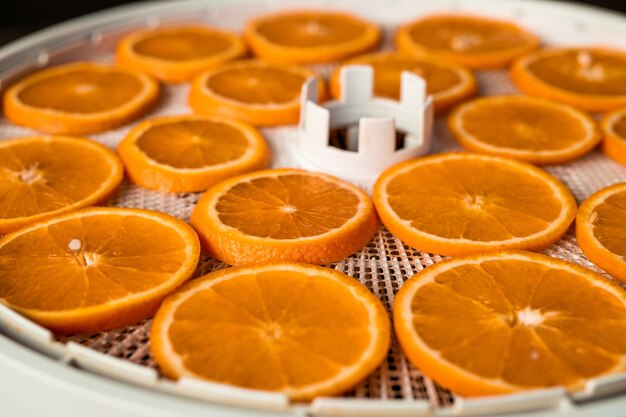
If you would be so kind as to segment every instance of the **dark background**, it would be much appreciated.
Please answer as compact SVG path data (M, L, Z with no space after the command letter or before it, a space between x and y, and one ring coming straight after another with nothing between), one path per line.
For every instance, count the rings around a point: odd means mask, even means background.
M133 2L128 0L1 0L0 15L0 45L37 30L68 19L122 4ZM626 0L585 0L577 3L584 3L626 13ZM564 3L572 3L564 0L560 0Z

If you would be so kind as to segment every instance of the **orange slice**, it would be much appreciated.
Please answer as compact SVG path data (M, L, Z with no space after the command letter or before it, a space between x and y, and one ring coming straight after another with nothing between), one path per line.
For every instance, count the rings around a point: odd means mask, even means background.
M623 371L626 363L626 294L623 289L598 274L576 264L543 255L519 251L490 253L457 258L441 262L427 268L407 281L396 295L393 309L395 331L402 349L412 363L428 376L460 395L469 396L500 394L562 385L572 390L581 389L587 379Z
M209 255L232 265L237 265L278 261L291 261L324 264L341 260L366 245L378 228L378 222L372 202L367 195L355 186L328 175L293 169L276 169L251 173L224 181L210 189L200 198L191 216L191 223L199 234L205 249Z
M277 62L306 64L331 62L346 58L375 48L380 41L381 34L379 27L375 24L345 13L316 10L306 11L301 10L275 13L255 18L248 22L245 29L245 37L255 54L261 58Z
M247 124L232 120L190 115L163 117L144 121L135 127L119 144L118 150L131 180L140 186L160 191L175 192L191 192L202 191L227 178L257 169L265 168L269 161L269 152L263 138L257 130Z
M296 263L283 263L249 267L230 268L211 273L194 281L166 299L155 318L150 333L151 349L162 371L171 378L192 377L247 388L283 392L293 400L309 400L321 395L336 395L350 389L375 369L386 356L390 335L388 314L379 300L356 280L335 270Z
M602 189L594 194L581 204L576 219L576 234L578 243L582 251L591 261L622 282L626 283L626 183L619 183L612 186Z
M601 136L594 120L586 114L567 105L527 96L491 96L479 98L464 104L457 108L448 120L449 127L459 143L469 150L484 153L505 156L537 164L559 164L578 158L592 150L601 141Z
M368 65L373 67L374 73L374 95L396 100L400 100L401 72L406 71L412 72L425 79L427 86L427 93L433 96L435 111L444 111L467 98L476 94L477 88L475 79L471 72L455 64L446 63L440 60L424 57L418 57L407 54L392 52L382 52L361 56L347 61L342 65ZM331 76L331 91L333 96L338 99L341 95L339 81L340 67Z
M626 165L626 108L622 108L605 116L601 124L601 126L604 136L603 149L605 154L621 164Z
M241 57L246 54L246 47L242 38L229 32L204 26L178 26L144 30L132 33L121 40L118 44L116 51L116 63L121 66L138 70L166 82L176 83L189 81L200 72L220 63Z
M291 65L270 63L254 60L229 63L203 73L193 81L189 95L189 104L196 113L234 118L255 125L265 126L295 124L299 121L301 87L307 79L317 76L307 68ZM324 81L318 77L318 96L321 101L325 96Z
M191 277L195 270L199 257L199 242L193 230L184 222L165 214L143 210L102 207L84 209L52 218L19 230L0 239L0 301L24 315L57 333L67 334L96 332L131 324L150 316L155 312L165 296Z
M122 181L123 177L123 165L116 155L104 146L92 141L82 138L55 136L57 137L28 137L0 141L0 230L0 235L48 217L87 206L102 203L112 196Z
M511 249L540 250L555 242L568 228L575 216L576 206L574 198L565 186L547 173L531 165L506 158L468 153L445 153L422 158L396 165L384 172L375 183L373 198L380 218L389 231L409 245L426 252L452 256L496 250Z
M23 79L8 89L4 95L4 109L6 117L14 123L49 133L68 134L100 132L117 127L133 120L147 112L158 101L159 85L149 77L137 72L95 63L81 62L45 69Z
M539 44L539 38L511 22L483 17L467 15L442 14L425 17L400 26L396 34L396 45L399 51L448 60L473 69L483 69L502 68L509 64L512 60L537 48Z
M626 106L626 53L621 51L595 47L593 48L550 48L537 51L516 61L511 68L511 79L521 91L525 93L559 101L587 111L598 112L603 112Z

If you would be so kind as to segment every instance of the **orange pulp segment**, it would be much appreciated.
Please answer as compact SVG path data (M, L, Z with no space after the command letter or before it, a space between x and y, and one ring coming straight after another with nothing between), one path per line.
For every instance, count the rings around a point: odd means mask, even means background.
M245 36L250 46L257 56L264 59L277 62L305 64L331 62L346 58L372 49L379 43L381 34L378 26L372 23L349 14L343 13L314 10L316 11L291 11L270 14L253 19L247 23L245 30Z
M496 250L511 249L540 250L555 242L568 228L575 216L576 206L574 198L566 187L553 177L532 165L506 158L468 153L445 153L417 159L393 166L382 174L375 184L373 198L380 218L389 231L409 245L426 252L452 256Z
M150 75L162 81L175 83L189 81L200 72L220 63L238 58L246 54L245 44L242 38L232 33L214 28L202 26L175 26L137 31L123 38L118 44L116 51L116 63L121 66L135 69Z
M232 265L285 261L305 262L315 264L325 264L340 260L360 249L372 238L378 227L378 222L372 202L364 192L352 185L328 175L293 169L276 169L251 173L227 180L211 188L200 198L191 216L191 223L199 234L206 250L209 255Z
M81 138L58 136L39 136L18 138L0 141L0 199L3 203L0 207L0 234L4 234L31 223L65 212L106 201L117 189L123 179L123 165L116 155L104 146L92 141Z
M308 400L321 395L336 395L350 389L375 369L386 355L390 334L387 313L378 299L356 280L334 270L302 264L283 263L250 267L228 268L199 278L167 298L154 319L150 335L152 351L163 372L171 378L189 377L200 378L245 388L283 392L293 400Z
M14 123L48 133L63 134L94 133L114 128L131 121L145 113L158 101L159 86L153 79L141 73L108 65L86 62L78 62L45 69L35 73L19 81L8 89L4 95L4 109L6 117Z
M411 362L429 377L460 395L471 396L511 393L530 389L564 386L572 390L582 389L587 379L623 371L626 357L626 294L623 289L594 272L575 264L543 255L526 252L497 252L450 259L428 267L407 281L396 296L394 304L394 321L396 334L403 350Z
M623 165L626 165L626 108L622 108L606 115L602 121L601 126L604 136L603 149L605 154Z
M19 230L0 239L0 301L20 313L57 333L66 334L97 332L134 323L153 314L165 296L191 277L197 265L200 249L197 235L186 223L168 215L145 210L102 207L84 209L55 217Z
M119 145L118 150L131 180L140 186L161 191L174 192L190 192L203 191L222 180L240 174L265 167L269 161L269 151L260 133L254 128L242 122L204 116L187 115L162 117L145 121L136 126Z

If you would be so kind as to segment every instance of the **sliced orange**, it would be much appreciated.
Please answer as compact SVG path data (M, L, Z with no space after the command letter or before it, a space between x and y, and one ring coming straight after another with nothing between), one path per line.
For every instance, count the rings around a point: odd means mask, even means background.
M332 62L352 56L375 48L380 41L381 36L380 29L376 24L346 13L315 10L300 10L274 13L258 17L248 22L245 29L245 37L255 54L261 58L277 62L306 64Z
M114 153L102 145L83 138L55 136L40 136L19 138L0 141L0 220L0 235L37 221L65 212L106 201L117 189L123 178L123 165Z
M208 190L199 200L191 216L191 223L199 234L205 249L209 255L232 265L237 265L281 261L290 261L323 264L338 261L361 249L372 238L378 227L378 223L373 204L367 195L355 186L328 175L293 169L276 169L255 172L227 180Z
M427 93L433 96L435 111L443 111L471 96L475 95L477 90L476 82L471 72L458 65L444 62L440 60L427 57L418 57L407 54L395 52L381 52L357 57L346 62L342 65L368 65L373 67L374 73L374 95L399 100L400 96L401 77L402 71L410 71L423 78L427 85ZM331 76L331 92L336 99L341 96L339 80L340 66Z
M598 112L603 112L626 106L626 53L618 50L594 47L580 47L578 48L552 48L542 49L517 60L511 68L511 78L518 88L525 93L559 101L587 111Z
M57 333L66 334L97 332L134 323L153 314L165 296L191 277L195 270L199 257L199 241L192 228L182 221L165 214L143 210L103 207L84 209L52 218L19 230L0 239L0 301L24 315Z
M133 120L147 112L158 100L159 86L153 79L141 73L97 63L79 62L45 69L28 76L9 88L4 95L4 109L6 117L14 123L49 133L68 134L100 132L117 127Z
M439 14L425 17L408 23L400 27L396 33L396 47L403 52L429 56L450 61L474 69L483 69L502 68L509 64L512 60L537 48L539 44L539 40L535 35L508 21L477 16L458 14Z
M336 395L350 389L375 369L386 356L390 335L388 314L379 300L358 281L335 270L297 263L282 263L250 267L230 268L211 273L194 281L166 299L154 319L150 333L151 349L162 371L171 378L193 377L246 388L283 392L293 400L309 400L321 395Z
M594 272L573 263L538 254L520 251L480 254L443 261L427 268L407 281L396 295L393 309L395 331L402 349L412 363L428 376L460 395L473 396L509 393L531 389L561 386L574 390L581 389L587 379L624 371L626 360L626 294L623 289Z
M189 95L189 104L196 113L234 118L254 125L265 126L296 124L299 120L301 87L308 78L318 77L318 96L320 100L325 98L324 81L307 68L292 65L271 63L255 60L248 60L229 63L201 74L193 81Z
M601 141L601 135L594 120L586 114L569 106L555 102L527 96L492 96L479 98L459 106L448 119L448 126L460 144L472 151L509 157L537 164L559 164L578 158L592 150Z
M555 242L568 228L576 215L576 203L568 189L556 179L545 172L529 164L501 157L467 153L444 153L409 161L392 167L381 175L374 186L373 198L380 218L389 231L409 245L421 251L451 256L505 249L541 250Z
M604 136L603 149L605 154L621 164L626 165L626 108L621 109L606 115L602 121L601 126Z
M145 121L136 126L119 144L118 150L131 180L140 186L156 190L170 192L191 192L202 191L227 178L257 169L265 168L269 161L269 151L260 133L250 125L237 121L203 116L186 115L162 117Z
M576 218L576 233L578 244L585 255L594 263L617 279L626 283L626 183L620 183L601 189L586 200L581 205Z
M116 63L121 66L138 70L166 82L176 83L189 81L200 72L220 63L241 57L246 53L245 43L241 37L232 33L219 29L203 26L176 26L154 29L150 29L134 32L124 38L118 43L116 51Z

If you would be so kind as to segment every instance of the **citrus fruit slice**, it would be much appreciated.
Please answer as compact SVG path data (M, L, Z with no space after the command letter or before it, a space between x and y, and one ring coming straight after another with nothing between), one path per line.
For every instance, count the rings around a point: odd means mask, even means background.
M509 393L531 389L561 386L574 390L582 388L586 379L623 371L626 358L626 294L623 289L594 272L573 263L538 254L520 251L490 253L457 258L441 262L427 268L407 281L396 295L393 309L395 331L403 351L412 363L428 376L460 395L473 396Z
M576 219L576 233L578 244L585 255L595 264L622 282L626 283L626 183L619 183L600 190L594 194L581 204Z
M260 266L229 268L208 274L188 284L166 299L156 315L150 333L151 351L164 374L172 378L188 377L201 378L246 388L283 392L294 400L308 400L317 396L339 394L351 388L373 371L386 356L390 337L389 320L382 304L370 291L356 280L335 270L297 263L281 263Z
M626 53L621 51L595 47L593 48L549 48L540 50L521 58L515 62L511 68L511 79L520 90L525 93L559 101L587 111L602 112L615 109L626 105Z
M135 69L150 75L162 81L176 83L188 81L200 72L219 63L241 57L247 52L243 39L237 35L218 29L202 26L176 26L138 31L126 36L118 43L116 51L116 63L121 66Z
M153 314L165 296L191 277L195 270L199 257L199 241L192 228L182 221L165 214L144 210L100 207L83 209L52 218L19 230L0 239L0 301L42 325L62 334L97 332L134 323Z
M357 57L347 61L342 65L368 65L373 67L374 73L374 95L396 100L400 100L401 75L403 71L410 71L423 78L427 85L427 93L433 96L435 111L442 111L475 94L477 90L475 79L471 72L458 65L427 57L418 57L407 54L392 52L381 52ZM339 81L340 67L331 76L331 93L336 98L340 98L341 93Z
M69 134L98 132L114 128L133 120L148 111L158 100L159 86L154 80L147 76L137 72L96 63L80 62L45 69L28 76L9 88L4 95L4 109L6 117L14 123L48 133Z
M608 114L607 114L602 121L601 126L604 136L603 149L605 154L621 164L626 165L626 108L624 108Z
M442 14L429 16L410 22L400 27L396 33L396 47L403 52L432 56L439 59L444 59L474 69L487 69L504 67L514 59L537 48L539 44L539 38L520 27L508 21L469 15Z
M254 172L224 181L208 190L199 200L191 215L191 223L199 234L205 249L209 255L232 265L237 265L281 261L291 261L324 264L341 260L360 249L370 241L379 226L373 204L367 195L355 186L328 175L293 169L277 169Z
M556 179L540 169L529 164L501 157L467 153L445 153L417 159L393 166L381 175L374 186L373 198L380 218L389 231L409 245L426 252L452 256L495 250L512 249L540 250L555 242L568 228L576 215L576 203L568 189Z
M292 65L271 63L255 60L247 60L224 64L217 68L204 72L194 79L189 95L189 104L196 113L234 118L255 125L266 126L290 124L296 124L299 120L301 88L306 79L317 76L307 68ZM318 96L321 101L325 96L324 81L318 77Z
M377 46L381 36L379 27L375 24L345 13L322 11L294 11L275 13L258 17L249 21L245 29L245 37L255 54L261 58L272 61L278 62L306 64L332 62L370 50Z
M119 145L118 150L131 180L140 186L160 191L175 192L191 192L202 191L222 180L239 174L266 167L269 161L269 151L260 133L254 128L244 123L232 120L190 115L162 117L144 121L131 130Z
M594 120L586 114L567 105L528 96L491 96L476 99L461 105L452 113L448 120L449 127L459 143L466 148L473 151L509 157L537 164L559 164L578 158L592 150L601 141L601 135Z
M116 190L123 179L123 167L121 162L113 152L98 143L82 138L55 136L46 137L25 137L0 141L0 230L0 235L50 216L106 201Z

